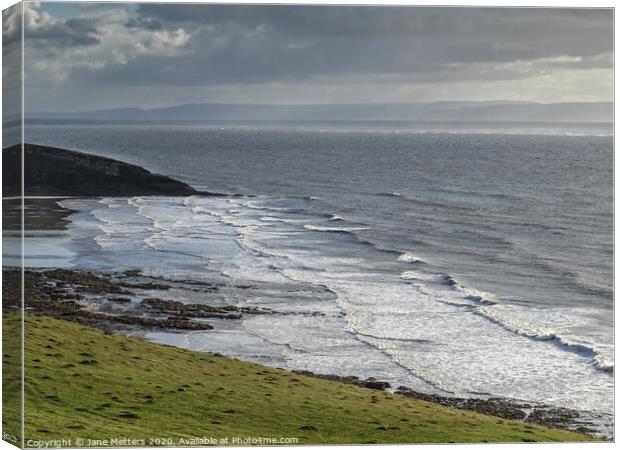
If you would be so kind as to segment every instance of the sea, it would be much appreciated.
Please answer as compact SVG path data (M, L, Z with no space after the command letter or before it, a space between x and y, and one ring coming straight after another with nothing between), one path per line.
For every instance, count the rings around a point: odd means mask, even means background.
M166 291L167 298L190 303L210 302L267 308L283 314L247 315L239 321L212 320L214 331L145 332L146 339L289 369L374 378L422 392L461 397L500 397L580 410L603 435L610 435L613 425L614 357L613 324L613 131L610 124L416 124L397 122L336 123L222 123L128 124L94 123L27 124L26 142L77 150L119 159L180 180L220 196L65 199L60 204L75 211L66 230L58 231L51 246L49 238L34 235L26 241L26 264L35 267L72 267L109 273L138 268L146 274L172 280L223 280L236 286L208 300L190 284Z

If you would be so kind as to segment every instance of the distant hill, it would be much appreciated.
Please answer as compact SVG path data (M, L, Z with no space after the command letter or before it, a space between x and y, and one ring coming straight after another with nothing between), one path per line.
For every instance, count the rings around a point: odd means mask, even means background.
M28 113L26 120L54 120L65 119L98 120L159 121L369 121L408 121L501 122L613 122L613 103L561 103L547 104L528 102L447 102L422 103L348 104L286 105L271 105L200 103L153 109L127 108L77 112L73 113Z

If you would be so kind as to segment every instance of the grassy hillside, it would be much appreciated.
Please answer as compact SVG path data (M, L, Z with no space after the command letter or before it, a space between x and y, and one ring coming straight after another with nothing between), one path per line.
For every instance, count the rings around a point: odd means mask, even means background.
M2 314L2 324L3 328L2 339L2 352L3 356L2 369L2 424L3 438L13 444L19 444L21 441L21 394L22 390L21 375L21 319L18 313ZM8 297L3 289L3 302Z
M90 439L146 439L145 444L185 445L206 443L182 441L178 438L213 437L220 444L234 444L233 437L297 438L299 444L337 443L415 443L503 441L567 441L590 440L588 436L495 418L449 408L418 400L344 384L296 375L288 372L202 353L198 353L108 334L76 324L41 316L28 315L26 319L26 418L25 431L26 439L72 439L72 446ZM117 441L115 445L137 445L129 441ZM148 439L164 439L152 443Z

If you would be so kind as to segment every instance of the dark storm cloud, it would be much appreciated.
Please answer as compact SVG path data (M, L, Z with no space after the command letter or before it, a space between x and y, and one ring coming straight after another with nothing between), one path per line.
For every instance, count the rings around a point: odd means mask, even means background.
M555 9L334 6L161 4L98 4L96 9L75 8L75 13L54 17L54 11L43 4L31 8L33 26L26 30L28 55L42 70L39 78L33 70L29 80L43 89L52 72L56 86L71 85L74 90L112 89L130 86L186 89L189 97L192 90L281 83L315 89L326 86L376 85L376 99L389 95L391 84L395 89L422 83L433 85L439 93L450 83L470 82L476 93L484 92L483 85L494 82L546 77L545 86L552 82L550 77L564 80L563 95L577 99L587 71L599 71L593 83L609 84L612 62L612 9ZM507 88L493 95L519 96L515 88ZM57 55L57 60L50 60L49 54ZM539 84L539 92L547 88Z
M23 8L24 20L24 34L30 40L37 40L39 46L55 47L56 51L66 46L74 46L93 45L100 42L95 35L97 31L94 20L87 18L74 18L62 21L44 12L39 11L26 3ZM5 45L10 44L21 37L21 29L15 23L21 19L22 8L3 10L3 41Z
M73 33L85 35L96 34L97 32L96 23L97 25L97 20L86 18L72 18L65 21L65 24Z
M458 57L446 60L443 54L449 49L455 53L476 55L479 50L461 45L450 48L449 44L442 45L432 42L409 43L400 39L392 39L366 42L363 46L345 41L322 40L298 47L293 45L289 48L281 45L281 39L276 36L256 36L252 38L232 38L217 48L211 48L202 60L196 56L172 61L155 55L142 57L135 64L108 66L97 74L98 81L131 84L165 84L177 82L194 85L214 83L229 83L314 80L332 76L350 77L353 82L358 75L381 77L389 84L396 76L411 82L518 79L535 75L549 69L560 68L567 69L601 67L609 67L608 59L561 58L537 63L511 64L512 59L504 57L499 49L494 61L506 64L481 67L473 62L486 59L470 57L468 64ZM210 39L206 36L193 42L191 48L202 49Z
M497 47L532 57L547 56L551 54L593 54L611 50L612 13L610 9L600 9L470 8L340 6L239 5L192 5L140 4L137 12L144 17L154 17L169 23L224 25L234 25L242 28L251 29L263 26L288 36L298 36L348 38L381 38L400 37L414 39L437 39L459 43L466 47L475 44L486 51ZM486 58L493 60L500 52L491 52Z
M568 67L592 68L611 67L611 57L601 58L599 54L612 53L610 10L490 9L456 8L374 7L183 5L143 4L138 7L138 16L128 21L127 26L154 29L185 27L193 37L187 45L192 54L176 61L164 60L152 55L139 58L132 65L107 67L98 74L99 81L149 83L202 83L271 81L319 77L328 75L383 74L407 74L412 80L453 79L476 76L470 71L463 74L453 69L458 65L485 64L503 64L515 61L574 57L562 63ZM521 78L529 75L526 71L502 68L479 73L480 78ZM551 60L548 64L550 69L558 63Z
M159 21L150 17L131 17L125 24L126 27L131 28L139 28L149 30L163 30L163 25Z
M2 71L3 81L2 86L3 128L8 129L10 123L20 117L21 109L21 47L18 39L14 36L21 36L21 22L13 20L19 13L21 9L19 3L3 10L3 20ZM8 134L3 134L3 138L7 138Z
M13 44L19 40L21 36L21 24L20 17L21 7L14 5L11 7L7 8L2 11L3 26L2 31L2 42L3 50L8 46Z
M91 34L97 31L86 23L80 20L74 21L70 20L66 22L60 22L52 24L46 24L39 26L26 26L26 32L29 39L37 39L45 41L45 45L68 46L72 46L91 45L99 43L98 39Z
M228 24L238 24L245 27L252 27L266 25L287 33L302 34L358 37L363 36L391 36L441 32L445 19L443 14L434 13L426 8L417 8L416 14L411 14L402 8L377 7L367 6L362 7L322 6L235 5L189 5L180 9L174 5L152 4L141 4L137 12L146 16L157 17L167 22L213 24L217 25Z
M155 17L168 22L209 24L237 23L253 26L264 24L294 33L359 36L364 35L375 36L429 34L440 34L445 32L472 31L479 32L490 26L502 26L509 23L522 27L538 22L545 22L550 25L556 22L565 28L575 24L581 27L588 21L598 27L600 20L610 20L609 10L560 9L538 8L502 8L424 7L376 6L278 5L186 5L162 4L139 4L138 13L144 16Z

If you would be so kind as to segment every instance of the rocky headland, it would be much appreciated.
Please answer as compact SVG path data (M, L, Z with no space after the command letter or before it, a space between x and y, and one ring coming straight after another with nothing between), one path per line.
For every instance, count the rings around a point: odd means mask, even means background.
M65 196L70 197L125 196L153 195L170 196L209 195L208 193L198 191L187 184L164 175L155 174L141 167L113 159L75 151L26 143L23 154L24 196ZM21 173L22 157L21 144L2 149L3 169L3 197L21 196Z

